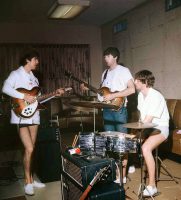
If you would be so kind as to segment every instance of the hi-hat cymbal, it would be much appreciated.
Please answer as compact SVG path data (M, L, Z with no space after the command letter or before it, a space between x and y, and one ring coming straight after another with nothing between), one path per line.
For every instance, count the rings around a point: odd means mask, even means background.
M117 106L110 104L101 102L91 101L82 101L78 102L74 101L70 101L69 104L73 106L76 106L90 108L95 108L99 109L106 108L114 109L118 109L118 106Z
M151 123L147 123L137 122L133 122L131 123L127 123L123 125L123 127L128 128L137 129L141 129L152 128L157 126L157 124Z

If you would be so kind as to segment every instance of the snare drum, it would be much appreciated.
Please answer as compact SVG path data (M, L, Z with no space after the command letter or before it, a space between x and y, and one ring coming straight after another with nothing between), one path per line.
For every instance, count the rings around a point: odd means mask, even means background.
M94 139L95 135L94 132L82 132L84 133L80 133L79 136L79 144L81 152L82 152L89 155L93 155L94 153Z
M127 134L119 132L108 131L106 132L101 132L98 134L105 138L105 143L106 151L109 151L119 153L123 153L132 152L136 151L137 147L137 143L136 141L126 137Z

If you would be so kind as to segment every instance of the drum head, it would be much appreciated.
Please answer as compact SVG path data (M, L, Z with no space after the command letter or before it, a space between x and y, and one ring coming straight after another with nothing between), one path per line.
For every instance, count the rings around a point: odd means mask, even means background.
M105 137L121 137L121 138L125 137L125 133L118 132L114 131L108 131L104 132L99 132L98 134Z

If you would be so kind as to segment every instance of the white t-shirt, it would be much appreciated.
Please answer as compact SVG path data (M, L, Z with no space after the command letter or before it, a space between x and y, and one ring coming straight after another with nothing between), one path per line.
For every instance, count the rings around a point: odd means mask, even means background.
M166 102L164 98L161 93L156 90L152 88L150 88L148 92L148 94L145 99L141 91L138 96L138 109L140 112L141 121L142 120L144 120L146 116L147 115L152 116L154 117L152 121L152 123L154 123L158 125L159 126L164 126L168 127L169 125L169 113L167 107Z
M134 79L133 78L128 68L125 67L120 65L117 65L116 68L112 69L108 69L107 75L105 80L103 80L104 78L104 74L105 74L107 70L104 71L102 75L102 82L103 82L101 87L107 87L109 88L111 92L120 91L121 91L127 88L128 81L132 79Z
M102 83L101 87L108 87L110 90L110 92L122 91L127 88L128 81L132 79L133 81L133 78L128 68L125 67L120 65L117 65L116 68L112 69L105 70L102 75ZM125 102L124 106L126 106L127 102L127 98L125 98ZM104 76L106 72L107 70L107 74L105 79L104 80Z
M9 76L5 81L2 89L3 93L5 93L10 96L16 98L22 99L24 98L24 94L21 93L16 90L18 88L23 88L29 90L30 90L34 87L39 85L38 79L34 76L32 72L28 73L23 69L25 68L21 66L16 70L11 72ZM40 124L40 120L39 111L36 111L34 115L32 117L28 118L21 118L16 115L12 109L11 112L11 123L16 124Z

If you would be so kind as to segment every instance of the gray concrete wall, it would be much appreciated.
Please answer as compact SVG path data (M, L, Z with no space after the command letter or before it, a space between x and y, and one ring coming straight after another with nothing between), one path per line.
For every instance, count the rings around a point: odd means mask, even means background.
M121 57L120 61L130 68L132 74L140 70L145 69L151 70L154 74L156 78L156 82L155 87L161 91L166 98L181 98L181 92L180 88L181 84L181 7L176 8L167 12L165 10L165 0L150 0L150 1L118 18L112 22L103 26L102 27L102 39L103 49L111 45L118 47L121 53ZM127 30L116 34L113 34L112 28L114 24L126 18L128 25Z

